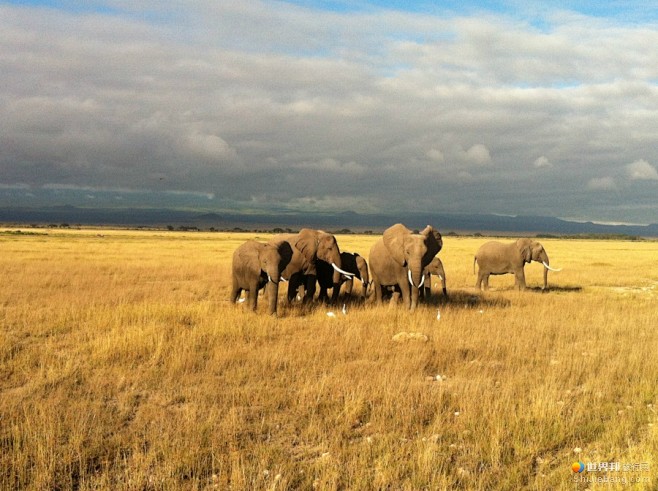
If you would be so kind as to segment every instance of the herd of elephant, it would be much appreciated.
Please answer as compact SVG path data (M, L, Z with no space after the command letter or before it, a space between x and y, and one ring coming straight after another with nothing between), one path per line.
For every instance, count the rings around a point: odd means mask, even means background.
M367 261L357 253L341 252L334 235L320 230L304 229L295 234L279 234L266 243L249 240L238 247L233 253L231 301L236 303L244 290L249 309L256 311L259 290L266 288L269 314L276 315L280 282L288 282L287 298L289 303L297 298L305 302L315 299L316 287L320 287L318 300L336 303L343 283L346 295L351 295L355 276L362 283L361 298L374 295L375 302L381 303L386 296L401 296L404 306L413 311L417 307L419 298L430 295L431 275L437 275L442 281L443 293L447 297L446 278L441 260L437 256L443 245L441 234L430 225L417 234L399 222L385 230L382 236L372 247ZM548 256L541 243L522 237L509 245L494 241L485 243L477 252L473 262L479 266L476 287L488 289L489 275L514 274L516 287L525 289L524 264L533 261L543 262L544 268L544 289L547 288L547 274L550 269ZM327 292L332 289L331 299Z

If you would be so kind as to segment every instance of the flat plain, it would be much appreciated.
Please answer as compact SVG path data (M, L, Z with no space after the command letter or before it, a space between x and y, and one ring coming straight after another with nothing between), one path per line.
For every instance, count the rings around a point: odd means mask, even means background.
M514 291L512 275L492 277L490 292L476 292L472 255L487 237L444 237L443 260L448 282L449 300L437 293L413 314L398 306L349 304L346 315L325 305L309 308L284 305L282 287L279 319L265 315L266 301L255 314L229 302L231 252L247 238L269 239L267 234L92 230L36 230L32 233L0 232L0 489L388 489L395 490L440 489L656 489L658 485L658 323L658 242L542 239L553 265L564 271L549 274L550 291L541 292L542 266L526 265L527 292ZM338 235L340 249L365 255L378 236ZM392 337L402 332L422 334L398 343ZM572 463L582 461L587 467L581 474L573 472Z

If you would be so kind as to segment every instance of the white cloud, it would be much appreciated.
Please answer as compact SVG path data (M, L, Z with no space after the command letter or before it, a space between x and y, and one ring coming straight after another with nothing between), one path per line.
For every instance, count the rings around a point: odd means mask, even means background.
M426 156L431 160L438 163L444 163L445 161L445 157L444 153L440 150L435 148L431 148L430 150L426 152Z
M654 167L645 160L638 160L626 166L627 176L632 180L658 180L658 172L655 167Z
M533 167L540 169L541 168L551 168L554 166L553 165L546 156L542 156L538 158L533 162Z
M464 154L465 161L471 164L479 166L489 166L492 162L491 156L489 150L485 145L481 144L475 144L468 149Z
M587 188L591 190L602 191L608 191L615 190L617 186L614 178L607 176L608 177L593 178L589 180L587 184Z
M197 156L204 160L216 162L227 160L236 157L236 151L230 147L228 143L218 136L213 134L206 134L194 132L186 136L185 143L186 148Z

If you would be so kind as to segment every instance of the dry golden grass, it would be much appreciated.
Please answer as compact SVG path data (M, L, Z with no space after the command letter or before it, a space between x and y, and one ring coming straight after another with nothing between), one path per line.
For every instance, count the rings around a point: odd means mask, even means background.
M492 291L483 295L473 290L472 254L485 239L445 237L443 258L451 301L437 297L414 313L387 306L351 306L346 317L327 318L325 306L311 310L282 306L279 320L264 315L265 301L256 315L228 303L230 258L235 246L256 235L115 231L56 231L43 235L0 235L0 489L531 489L626 489L621 483L609 486L573 483L572 461L649 464L649 471L583 472L583 477L642 478L632 489L656 489L658 374L658 242L542 240L554 265L565 269L549 276L550 293L513 291L513 276L491 277ZM341 249L367 254L375 236L338 236ZM402 331L424 333L430 340L395 343L391 337ZM529 287L541 285L541 265L526 266Z

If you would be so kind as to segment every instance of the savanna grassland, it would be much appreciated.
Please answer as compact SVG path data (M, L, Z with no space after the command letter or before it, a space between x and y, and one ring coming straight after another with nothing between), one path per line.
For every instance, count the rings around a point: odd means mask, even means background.
M552 291L541 293L542 267L534 263L525 267L529 291L515 292L513 276L491 277L491 292L475 292L472 255L485 238L445 237L440 256L445 264L450 300L437 296L413 314L390 305L349 306L346 316L327 317L328 306L311 309L283 305L283 294L278 320L265 315L266 303L261 298L257 315L229 303L231 251L255 234L48 230L35 235L0 233L0 489L388 489L395 490L440 489L656 489L658 485L658 242L542 240L553 265L564 271L548 274ZM342 250L367 253L376 236L337 236ZM577 460L594 465L619 463L619 470L573 473L570 466ZM399 332L421 333L428 338L394 342L392 337ZM612 484L574 483L579 478L618 480Z

